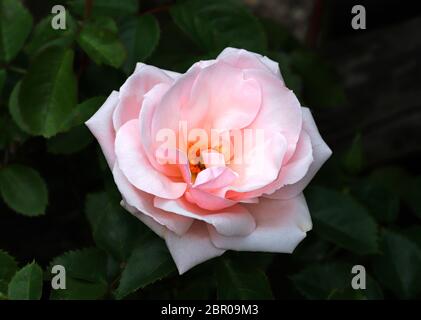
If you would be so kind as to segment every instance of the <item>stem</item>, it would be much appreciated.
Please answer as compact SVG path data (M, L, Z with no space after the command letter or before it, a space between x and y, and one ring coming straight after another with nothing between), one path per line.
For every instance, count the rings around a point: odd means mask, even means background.
M91 15L92 11L93 4L93 0L85 0L84 15L84 19L85 21L89 19Z
M147 10L141 13L140 15L151 14L160 12L169 10L171 6L169 5L163 5L161 6Z
M306 39L307 44L311 47L315 47L316 46L319 39L321 28L321 23L323 12L324 7L323 0L315 0L313 9L311 14L307 32Z
M14 72L21 74L23 74L23 75L27 73L27 71L25 69L13 66L8 66L7 69Z

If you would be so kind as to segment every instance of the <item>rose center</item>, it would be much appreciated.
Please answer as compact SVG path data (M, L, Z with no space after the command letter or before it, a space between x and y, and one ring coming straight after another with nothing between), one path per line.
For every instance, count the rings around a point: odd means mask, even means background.
M208 147L204 145L202 146L201 146L196 143L197 144L191 143L189 143L188 152L189 168L191 173L194 177L200 172L205 169L206 169L206 167L203 160L201 156L201 150Z

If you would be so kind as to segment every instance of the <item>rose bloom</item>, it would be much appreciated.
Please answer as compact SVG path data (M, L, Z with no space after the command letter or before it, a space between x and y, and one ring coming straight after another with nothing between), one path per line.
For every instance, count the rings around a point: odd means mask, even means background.
M227 48L214 60L196 62L184 75L139 63L134 72L118 91L113 91L104 104L86 123L100 145L113 174L115 182L122 196L122 205L164 239L181 275L198 264L222 254L227 250L291 253L312 227L309 211L302 191L332 153L321 137L309 109L302 107L293 92L286 87L277 63L266 57L241 49ZM211 141L192 139L181 123L186 123L189 129L198 128L209 134L213 129L224 134L264 131L264 139L243 139L248 148L232 147L234 137L221 139L221 144ZM175 133L176 141L172 148L167 140L165 149L161 134L166 131ZM243 157L234 157L241 152Z

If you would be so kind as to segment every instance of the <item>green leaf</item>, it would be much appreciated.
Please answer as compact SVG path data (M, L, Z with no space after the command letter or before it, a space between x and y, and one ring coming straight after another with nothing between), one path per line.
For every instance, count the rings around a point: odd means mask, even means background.
M416 244L417 244L421 251L421 225L415 225L405 229L404 233L410 240Z
M96 16L108 16L119 17L138 13L138 0L123 0L125 1L117 0L94 0L93 3L91 15ZM85 0L74 0L67 2L72 11L81 16L85 15L84 14L85 8Z
M77 39L80 46L93 61L98 64L105 64L117 68L121 66L126 57L126 51L117 34L117 28L113 20L109 18L103 18L85 24Z
M33 56L45 49L52 46L65 47L69 47L75 39L77 29L77 25L71 15L66 11L66 29L53 29L51 23L54 15L47 16L39 22L36 26L28 44L25 46L25 51L28 55Z
M351 146L349 148L344 155L342 160L343 164L344 167L346 171L352 174L356 174L360 172L363 166L364 158L364 154L361 136L360 134L357 134L352 142Z
M21 119L27 128L35 135L42 135L46 137L50 137L62 130L63 124L69 117L76 105L77 94L76 79L73 70L73 52L69 50L63 50L53 47L45 50L38 56L30 67L28 73L23 79L19 90L18 103Z
M348 288L339 290L336 289L331 292L327 298L327 300L365 300L365 298L364 294L360 291L353 290L352 288Z
M294 51L290 56L293 69L302 77L304 84L304 94L307 99L307 103L314 105L317 107L336 107L344 104L346 100L345 93L340 83L336 78L334 73L328 65L321 59L313 53L304 51Z
M76 112L74 115L74 125L77 125L82 124L88 120L100 107L104 102L105 102L106 98L102 96L97 96L99 97L93 97L88 99L77 105Z
M10 117L8 114L0 114L0 149L5 148L10 144L14 142L24 142L27 137L27 135L19 129L19 128L15 123Z
M0 169L0 192L7 205L15 211L27 216L36 216L44 214L45 212L48 201L48 193L46 185L39 173L33 169L25 166L13 164Z
M309 263L318 263L328 257L331 253L336 251L336 247L332 249L332 244L325 240L318 238L317 235L310 233L307 239L294 250L294 255L297 260L305 265Z
M375 170L366 178L356 181L353 185L351 191L360 201L366 205L372 215L379 221L389 223L395 221L398 216L401 198L406 201L410 193L411 185L411 180L408 174L402 168L396 167L383 167Z
M304 296L309 299L326 299L334 292L339 290L340 291L350 286L352 277L351 271L351 267L342 263L327 263L325 264L317 264L309 266L291 277L291 279L298 291Z
M49 153L56 154L60 154L65 155L79 152L85 148L91 143L93 142L93 136L84 124L71 129L69 132L61 133L53 137L47 141L47 149Z
M184 286L175 293L175 300L207 300L212 299L216 290L216 282L214 278L211 278L204 274L200 275L202 276L183 281ZM202 280L206 277L206 281Z
M383 294L377 282L368 274L366 274L366 289L359 289L355 290L351 286L352 279L355 275L351 273L352 267L350 264L339 262L331 263L315 264L307 267L296 274L290 277L295 287L302 295L308 299L349 300L376 300L383 299Z
M102 96L94 97L88 99L77 105L75 109L71 116L66 123L65 128L70 127L69 128L78 126L84 124L100 107L104 102L106 98Z
M190 0L178 3L171 8L170 12L173 19L180 29L190 36L201 49L208 51L214 51L218 52L227 47L235 47L242 48L257 52L264 52L267 47L267 40L263 28L255 17L242 5L239 2L226 0Z
M106 282L107 276L106 278L107 257L102 251L96 248L86 248L79 250L66 252L66 253L53 259L53 260L50 264L49 271L55 265L61 265L65 267L66 272L66 276L74 279L97 283L102 282Z
M79 250L66 252L66 253L54 259L50 264L48 272L51 274L51 268L55 265L59 265L64 266L66 273L66 289L60 289L52 290L50 298L54 300L90 300L103 298L106 293L108 288L107 277L107 257L103 252L95 248L87 248Z
M17 269L17 264L13 257L8 254L7 252L3 251L0 248L0 295L7 295L8 287L8 285L14 274L16 273Z
M32 26L32 17L26 8L22 5L20 1L14 0L0 0L0 62L9 62L18 54L31 30Z
M371 276L367 274L366 277L366 288L364 292L365 298L369 300L380 300L384 299L383 291L382 290L378 282L374 280Z
M234 251L229 254L237 264L245 264L252 268L256 268L261 270L266 271L272 262L275 256L275 254L267 252L238 252Z
M4 84L6 80L6 71L2 69L0 69L0 98L1 96Z
M414 214L420 218L421 220L421 176L417 176L411 181L409 189L407 193L403 196L405 201L412 210Z
M39 300L42 294L43 276L41 267L36 263L32 262L21 269L14 275L9 284L8 291L8 295L9 299L14 300Z
M11 114L12 118L17 125L20 129L27 133L31 133L30 129L28 127L24 121L23 121L18 99L21 85L21 84L20 80L15 86L12 91L9 98L9 113Z
M408 192L411 185L411 179L408 173L404 169L400 167L390 166L385 166L387 167L382 167L375 170L370 174L369 179L382 186L391 192L392 192L403 198Z
M313 187L308 190L307 199L314 223L314 229L322 238L333 242L339 246L359 254L368 254L377 252L377 225L366 209L357 202L349 195L341 193L340 192L319 187Z
M71 278L67 278L66 281L66 289L62 290L63 289L51 290L50 300L97 300L102 298L107 294L108 284L103 282L95 283L88 282Z
M269 282L264 272L257 268L251 267L243 263L236 263L233 261L225 258L221 258L216 269L217 283L217 289L218 299L224 300L231 299L249 300L252 299L273 299Z
M98 247L109 253L119 260L124 261L128 258L133 248L133 246L143 224L120 206L119 201L103 192L88 195L86 201L85 211L93 232L93 237Z
M268 40L268 45L270 50L288 52L292 50L298 49L302 47L302 45L299 40L295 38L291 32L284 26L278 22L274 20L262 17L259 18L267 36Z
M332 290L327 298L329 300L380 300L384 299L383 293L380 287L376 281L372 277L367 274L366 277L366 289L354 289L350 286L340 289L336 289Z
M157 281L165 277L174 271L174 264L164 242L153 235L139 242L138 246L133 251L122 274L119 285L115 293L116 298L121 299L133 292Z
M381 246L382 255L378 256L373 265L376 276L383 285L395 294L397 298L409 299L418 297L421 292L421 249L413 242L402 235L386 230L383 235Z
M127 51L127 59L123 67L124 71L128 74L132 73L137 62L141 62L150 56L155 49L158 43L160 34L159 24L154 16L150 14L146 14L139 17L134 17L125 19L121 27L121 39Z
M398 215L400 202L399 197L395 191L392 192L378 181L370 178L358 179L351 187L351 193L362 203L368 208L370 213L377 221L389 223L395 221Z

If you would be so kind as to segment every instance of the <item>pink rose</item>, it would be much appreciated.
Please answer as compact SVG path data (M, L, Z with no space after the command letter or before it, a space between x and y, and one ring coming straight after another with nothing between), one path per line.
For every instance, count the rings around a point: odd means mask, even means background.
M309 109L302 107L293 92L285 86L277 63L263 56L240 49L226 48L215 60L197 62L183 75L139 63L134 72L117 92L112 92L106 102L86 124L97 139L112 171L117 186L123 197L122 205L164 239L181 275L199 263L223 254L226 250L279 252L291 253L313 226L302 191L332 153L320 136Z

